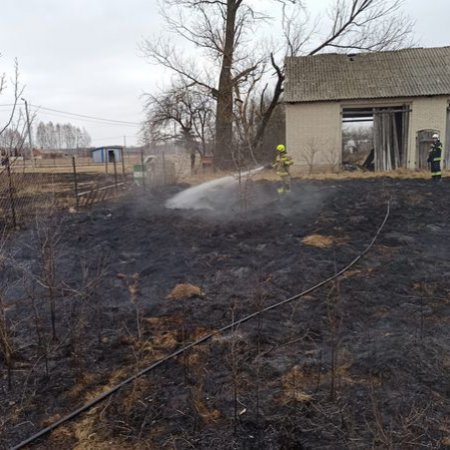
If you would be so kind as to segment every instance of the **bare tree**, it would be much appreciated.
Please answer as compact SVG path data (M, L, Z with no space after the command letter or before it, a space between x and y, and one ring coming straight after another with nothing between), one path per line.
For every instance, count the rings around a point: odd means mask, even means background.
M272 0L281 6L283 39L272 45L274 50L265 54L255 51L250 33L256 21L268 21L272 19L259 12L246 0L162 0L163 16L170 30L190 43L209 58L210 64L206 73L200 69L197 58L188 59L182 57L176 47L161 39L155 42L146 39L142 46L143 53L151 62L159 64L182 77L185 81L201 87L216 100L215 135L215 163L222 167L231 161L233 134L233 122L238 116L242 122L241 130L247 130L246 144L253 149L259 149L270 119L281 98L284 89L285 73L284 63L278 62L288 56L313 55L331 49L341 51L374 51L399 48L407 44L412 30L412 22L400 12L405 0L336 0L326 16L325 23L311 17L304 3L298 0ZM234 96L252 108L236 109L233 100ZM265 74L265 66L273 69L273 80L268 80ZM244 92L255 100L247 101L243 98ZM252 122L256 112L258 121ZM323 34L319 33L321 29L328 30ZM273 90L268 88L273 81Z
M42 149L46 148L50 148L49 145L49 140L48 131L46 125L41 121L38 125L36 131L36 144Z
M412 45L411 37L413 29L413 22L406 16L402 14L401 10L404 0L336 0L326 15L326 23L322 24L323 29L329 30L326 34L320 35L319 31L320 23L318 19L312 20L307 8L302 4L295 5L295 9L288 11L284 6L282 19L284 34L284 44L281 58L297 56L312 56L330 49L344 52L349 51L372 51L393 50ZM271 99L262 115L261 121L253 143L254 148L258 148L262 141L269 121L276 106L279 102L284 90L285 72L284 64L276 61L275 53L270 53L270 61L274 71L275 83ZM313 38L319 32L319 38Z
M26 124L21 111L18 107L18 102L22 95L25 87L20 83L19 76L19 66L17 60L14 61L14 71L12 76L10 79L10 84L12 87L12 104L8 115L4 123L0 123L0 145L7 154L1 156L19 156L22 152L22 148L24 144L25 126ZM4 93L8 86L6 73L0 73L0 96Z
M54 124L51 122L45 123L41 121L38 125L36 131L36 139L37 145L43 149L54 149L66 147L66 148L85 147L89 146L91 139L90 135L85 129L81 129L69 123L62 125L58 123Z
M317 154L320 152L320 147L317 141L313 139L310 139L307 144L304 148L302 152L302 161L308 168L309 173L311 174L313 170L313 168L315 164Z
M61 239L61 224L54 218L55 212L54 208L50 208L48 212L50 219L46 221L36 217L36 225L34 238L39 255L40 263L40 273L37 279L38 283L47 291L47 295L52 335L52 340L57 341L57 304L60 288L57 272L57 263L59 248L58 249Z
M177 83L173 83L168 90L158 95L147 94L147 100L146 104L149 128L153 131L153 140L159 140L163 141L176 139L181 135L185 146L194 161L197 152L205 156L213 136L213 126L214 112L211 98L204 92L204 88L196 86L191 83L187 85L181 80Z
M13 101L10 113L5 123L0 125L0 136L5 132L14 120L15 115L17 111L17 104L25 88L20 84L19 79L19 68L17 60L15 60L14 67L14 73L11 79L11 83L13 88ZM6 73L0 73L0 95L4 92L7 86L6 77Z
M227 165L231 162L231 156L233 137L233 88L243 79L257 69L263 58L252 58L252 50L240 52L240 45L246 41L246 33L250 24L262 17L245 0L226 0L222 1L198 0L162 0L164 18L170 29L206 53L217 66L213 76L201 73L195 61L182 58L174 47L161 40L154 43L148 40L144 42L142 48L144 53L151 61L162 65L181 76L187 81L203 87L216 99L215 137L215 149L214 156L216 164L220 166ZM174 14L172 11L173 7L179 7ZM187 17L185 11L190 11ZM289 0L294 4L296 0Z

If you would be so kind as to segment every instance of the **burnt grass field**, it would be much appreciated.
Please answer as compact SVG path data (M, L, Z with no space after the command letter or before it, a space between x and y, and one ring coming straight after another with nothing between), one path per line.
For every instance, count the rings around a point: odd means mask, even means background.
M221 193L216 211L167 210L164 201L184 188L177 186L146 193L131 193L127 198L83 212L50 218L10 237L3 246L1 263L1 312L0 449L13 446L156 361L246 315L304 291L339 271L367 248L385 217L389 200L391 213L375 244L363 259L341 276L313 292L222 333L164 363L34 444L37 449L387 449L445 448L450 447L450 182L446 179L438 185L425 180L377 179L338 181L294 181L291 197L278 203L273 182L255 181L245 193L246 212L240 210L236 192Z

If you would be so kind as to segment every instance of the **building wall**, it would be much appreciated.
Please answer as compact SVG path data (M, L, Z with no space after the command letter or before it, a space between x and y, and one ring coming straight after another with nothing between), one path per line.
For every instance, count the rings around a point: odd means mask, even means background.
M104 150L102 149L98 150L96 150L92 152L92 157L94 162L96 163L100 163L104 162L104 158L103 155Z
M442 96L440 97L426 97L414 99L412 103L412 112L410 122L409 145L409 168L413 169L417 167L416 154L416 140L417 132L424 129L433 129L439 131L441 141L445 149L446 124L448 100L448 96Z
M439 130L444 148L445 144L447 108L450 96L431 97L361 100L341 102L319 102L290 104L286 104L286 140L288 150L295 162L295 167L297 171L319 170L339 166L342 159L342 130L341 113L344 108L361 107L390 107L406 105L412 109L408 134L408 167L412 169L416 168L416 138L418 130L427 129L434 129Z
M92 154L93 161L96 163L105 163L108 158L108 162L112 162L112 158L111 160L109 151L114 153L115 161L120 163L121 159L121 151L120 149L110 148L104 147L106 148L100 148L93 151Z
M339 102L319 102L321 103L286 104L286 141L288 153L292 156L295 163L292 169L293 173L300 171L310 171L315 169L339 167L342 157L342 143L341 110Z

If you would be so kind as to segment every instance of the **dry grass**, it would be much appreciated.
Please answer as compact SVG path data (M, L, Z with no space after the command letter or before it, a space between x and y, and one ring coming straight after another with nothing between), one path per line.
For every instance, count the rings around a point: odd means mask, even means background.
M312 393L316 391L319 387L323 388L330 385L333 375L331 371L325 372L319 367L308 367L294 366L284 374L281 381L282 385L282 394L280 400L284 404L295 401L299 403L313 401L314 397ZM380 384L380 380L375 377L358 377L350 373L350 370L353 364L353 356L349 351L342 349L339 353L336 370L334 375L337 380L338 387L346 385L354 385L377 386Z
M358 269L350 270L344 273L343 277L349 279L347 278L359 277L366 278L373 272L373 268L368 268L366 269Z
M292 173L293 178L297 178L301 180L342 180L365 179L385 178L398 179L430 179L430 172L426 170L421 171L405 169L399 169L394 171L384 172L356 171L352 172L348 171L330 172L305 173L300 170L293 170ZM200 171L193 175L186 175L179 180L190 184L195 185L215 179L236 174L236 171L211 171L203 173ZM276 181L279 179L274 170L267 169L252 175L251 179L255 181L259 180ZM450 170L443 170L443 177L450 177Z
M23 173L73 173L72 159L70 156L66 158L48 159L36 160L34 163L30 161L26 161L25 164L21 161L12 165L11 168L14 172ZM76 157L76 169L78 173L105 173L106 167L104 163L94 163L91 157ZM124 166L126 173L132 173L134 164L139 164L141 160L140 155L135 155L131 156L126 156L122 167L122 161L117 161L116 166L117 172L121 175ZM109 174L113 174L114 170L113 163L109 163L107 169Z
M333 173L331 172L307 174L299 174L300 179L313 180L326 180L367 179L380 178L403 179L430 179L431 177L429 171L420 171L405 169L397 169L397 170L386 172L369 172L357 171L351 172L345 171ZM443 176L450 175L450 171L444 171Z
M209 425L215 423L220 419L221 415L219 410L210 408L206 405L206 401L204 387L200 384L191 388L193 406L196 412L200 417L205 425Z
M81 376L68 392L66 396L72 399L76 400L82 396L82 394L86 392L86 390L100 381L99 376L93 373L85 372Z
M174 332L166 331L168 332L163 332L162 334L155 336L152 340L152 346L161 349L171 350L175 348L177 346L178 342L178 332Z
M309 378L303 369L297 366L295 366L282 377L283 394L283 400L285 404L292 401L301 402L299 403L311 401L313 399L312 395L307 393L306 390L308 390L308 385L310 385Z
M193 285L188 283L182 284L177 284L174 288L170 293L170 294L166 296L166 299L171 300L178 300L191 298L196 297L204 298L205 295L199 287Z
M313 234L313 235L306 236L306 237L302 239L302 243L309 246L312 246L320 248L327 248L333 245L336 241L336 239L331 236L326 236L317 234Z
M106 442L98 431L98 427L103 411L108 407L108 403L103 403L93 408L72 424L58 428L51 434L53 448L72 448L77 450L100 449L126 449L127 447L121 444L111 445L111 442ZM84 394L84 401L88 402L110 389L129 375L126 370L122 368L112 373L108 381L105 385L99 386ZM122 406L125 410L131 406L140 395L142 390L138 381L133 384L131 393L126 397ZM86 387L82 381L80 386L74 386L72 394L77 392L81 393ZM59 416L53 416L47 421L52 423L60 418ZM88 376L85 381L93 380L92 376Z

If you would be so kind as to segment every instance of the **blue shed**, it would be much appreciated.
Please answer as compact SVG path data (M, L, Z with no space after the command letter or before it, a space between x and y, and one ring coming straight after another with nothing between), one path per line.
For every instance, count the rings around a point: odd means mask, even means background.
M123 148L122 146L107 146L103 147L99 147L92 150L92 158L95 163L107 163L118 162L122 160Z

